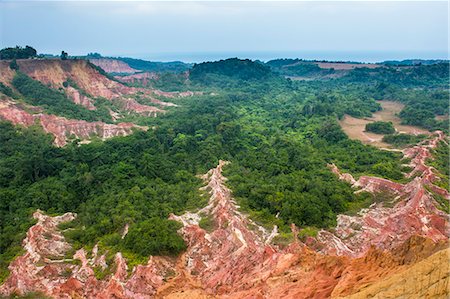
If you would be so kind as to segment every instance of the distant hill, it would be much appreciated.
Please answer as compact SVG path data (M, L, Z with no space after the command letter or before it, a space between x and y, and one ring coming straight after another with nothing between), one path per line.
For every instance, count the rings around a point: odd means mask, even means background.
M272 70L282 75L295 78L298 77L319 79L320 78L329 78L340 77L348 73L348 71L359 68L367 68L371 69L383 66L379 64L372 64L355 62L339 61L335 62L329 61L305 60L301 59L276 59L266 62L266 63Z
M382 62L382 64L388 65L399 66L405 66L424 65L430 65L442 63L449 63L449 60L432 60L414 59L409 59L405 60L391 60Z
M209 76L221 76L245 81L266 79L275 75L274 74L269 67L261 63L249 60L249 59L242 60L237 58L232 58L213 62L206 62L194 65L189 76L191 80L202 81L207 80Z

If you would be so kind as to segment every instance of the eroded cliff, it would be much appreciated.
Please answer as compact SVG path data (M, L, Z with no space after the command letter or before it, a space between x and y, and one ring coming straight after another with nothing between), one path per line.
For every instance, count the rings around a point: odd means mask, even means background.
M128 64L122 61L116 59L106 58L99 58L97 59L89 59L90 62L96 65L104 70L105 72L110 73L130 73L130 74L140 71L130 67Z
M144 116L153 117L166 112L166 107L177 107L173 103L161 99L190 96L194 93L163 92L158 90L130 87L109 78L101 73L87 61L83 60L37 59L33 60L18 60L19 71L55 90L63 91L68 100L89 110L96 110L96 99L110 101L113 108L108 108L113 121L114 122L131 113ZM116 136L129 135L135 129L141 130L147 128L130 123L114 123L108 124L101 121L90 122L76 119L70 119L60 116L47 114L43 109L6 96L0 93L0 118L19 125L29 126L35 124L41 125L45 131L55 136L55 145L63 146L70 140L76 138L84 140L96 136L104 139ZM0 82L7 86L20 95L12 84L16 71L9 68L8 61L0 61ZM146 105L137 100L142 99Z

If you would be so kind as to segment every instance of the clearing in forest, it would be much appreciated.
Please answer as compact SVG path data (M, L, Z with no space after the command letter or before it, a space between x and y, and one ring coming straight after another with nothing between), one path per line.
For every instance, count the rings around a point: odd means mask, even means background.
M356 139L366 144L369 144L381 148L385 148L389 147L392 148L392 146L382 141L383 135L373 133L369 132L365 132L365 128L366 124L376 121L389 121L393 123L397 133L403 133L415 135L424 134L430 135L430 132L424 129L414 126L401 124L401 120L397 114L402 110L404 106L402 103L391 101L378 101L382 107L382 110L375 113L370 117L364 118L362 119L353 117L349 115L345 115L343 119L339 121L340 124L345 133L352 139Z

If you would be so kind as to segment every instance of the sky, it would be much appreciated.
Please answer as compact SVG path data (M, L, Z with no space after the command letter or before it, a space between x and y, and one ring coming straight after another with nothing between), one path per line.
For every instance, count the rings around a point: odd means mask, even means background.
M265 60L277 57L369 61L373 62L389 59L418 58L448 58L448 1L427 2L411 1L326 1L294 1L284 2L274 1L224 2L218 1L182 2L132 1L14 1L0 0L0 47L20 45L31 45L41 53L60 54L63 49L71 55L82 55L92 51L111 56L126 56L165 61L171 60L200 61L231 57L251 58Z

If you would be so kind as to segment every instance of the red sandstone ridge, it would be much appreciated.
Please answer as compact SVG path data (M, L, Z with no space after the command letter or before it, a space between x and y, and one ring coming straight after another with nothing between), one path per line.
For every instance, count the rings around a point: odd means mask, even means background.
M93 249L91 258L87 258L87 254L83 249L79 250L71 257L65 257L70 247L56 226L61 223L73 220L77 216L71 213L67 213L61 216L53 217L46 216L42 212L38 211L32 215L39 222L28 230L27 236L23 243L26 253L19 257L9 266L10 276L0 288L0 295L15 294L25 294L29 292L39 292L55 298L100 298L104 299L115 298L151 298L156 292L156 288L163 283L163 278L167 275L166 270L172 267L171 261L163 258L150 258L147 265L136 267L129 278L126 263L120 252L115 255L115 272L105 280L100 281L95 278L93 267L113 267L106 264L104 255L99 255L97 245ZM81 263L73 263L76 259Z
M317 242L322 242L323 249L316 250L317 243L312 242L313 248L303 244L296 238L294 242L283 248L270 243L277 234L276 227L270 232L259 226L241 213L232 198L231 192L225 185L226 178L222 174L222 169L228 162L220 161L218 166L203 176L210 198L207 206L196 213L186 213L179 216L171 214L171 218L184 224L180 231L189 247L176 261L161 257L150 257L148 263L131 269L131 275L127 275L127 263L120 253L116 254L114 265L108 265L95 247L89 259L86 250L80 250L72 257L81 261L81 265L71 263L72 259L63 258L69 247L55 224L74 217L71 213L59 217L48 217L37 211L35 215L39 222L29 230L23 245L27 252L9 265L11 275L0 288L0 295L38 291L55 298L298 298L366 298L369 288L371 296L382 298L385 294L395 298L405 295L424 294L428 297L445 298L449 296L448 283L448 269L445 258L450 251L444 249L448 244L448 219L437 209L431 196L422 190L426 181L422 177L426 172L421 173L412 183L403 185L376 178L364 177L355 182L348 176L343 176L360 188L375 191L386 188L400 195L399 202L392 208L372 207L353 219L361 228L354 227L340 218L335 234L320 232ZM93 273L93 266L112 268L114 273L98 281ZM211 217L215 227L210 231L206 231L198 226L201 217ZM416 148L414 157L433 146L444 136L440 135L427 144L422 144ZM355 236L343 235L353 228ZM420 164L423 159L413 159L412 163ZM168 272L176 275L169 279ZM294 225L292 229L295 235L297 229ZM49 260L49 255L59 257ZM405 288L397 287L405 282Z
M120 60L107 58L100 58L98 59L89 59L90 62L99 67L103 69L105 72L110 73L135 73L139 71L130 67L128 64Z
M133 96L140 96L161 107L176 106L175 104L159 100L155 97L160 96L168 98L193 96L193 93L187 92L178 93L176 92L165 92L157 90L131 87L110 79L102 74L96 69L86 60L69 60L49 59L41 60L35 59L29 60L17 60L20 70L32 78L50 86L55 89L63 89L72 101L91 110L95 109L93 98L103 98L120 103L128 111L139 113L155 115L164 111L159 108L142 104L136 105ZM7 61L0 61L0 81L7 85L11 85L15 72L9 69L9 65ZM75 83L76 87L65 84L68 80Z
M178 105L158 99L193 96L192 92L165 92L157 90L130 87L110 79L102 74L86 60L32 59L17 61L21 72L25 73L32 78L52 88L64 90L69 100L90 110L96 110L95 103L99 97L113 102L114 110L109 110L114 122L127 114L134 113L146 116L153 117L166 112L165 108ZM147 129L130 123L110 124L99 122L88 122L80 120L72 120L57 116L44 114L42 109L27 105L18 105L16 101L2 95L0 107L0 117L15 124L29 126L36 123L41 125L45 131L54 135L56 146L64 146L68 139L77 138L85 140L95 135L103 139L118 136L123 136L132 133L133 128L142 129ZM16 71L10 69L8 61L0 61L0 82L13 88L12 83ZM144 104L149 102L157 105L157 107ZM38 112L33 115L30 111Z
M412 181L406 184L401 184L380 178L363 176L356 182L350 174L343 174L333 165L329 166L333 172L339 175L341 179L350 183L355 187L372 193L381 192L388 192L399 200L392 208L375 205L368 209L361 211L358 216L339 215L337 221L338 223L334 234L323 230L318 234L318 239L323 247L322 252L330 254L361 256L373 245L383 249L391 249L399 245L412 236L416 235L426 237L436 241L447 240L450 233L450 229L447 214L437 208L437 204L433 196L427 189L431 190L450 200L449 192L432 183L440 179L433 168L425 164L425 159L431 157L430 149L434 148L439 141L445 141L445 135L439 130L432 139L426 141L419 145L404 150L404 156L411 159L410 165L413 169L408 177L416 176Z
M10 100L0 100L0 118L11 122L16 125L21 125L27 127L37 123L41 125L45 132L49 133L55 136L54 144L57 146L63 146L67 144L67 140L71 138L76 138L84 140L88 140L93 136L97 136L103 139L105 139L117 136L123 136L131 134L134 129L146 130L146 127L138 126L131 123L108 124L101 122L89 122L82 120L73 120L62 117L40 113L36 114L32 114L24 110Z
M140 73L123 76L115 76L115 78L123 82L130 83L140 83L144 86L147 86L151 80L158 79L159 79L159 75L157 73L147 72L142 72L144 73Z

